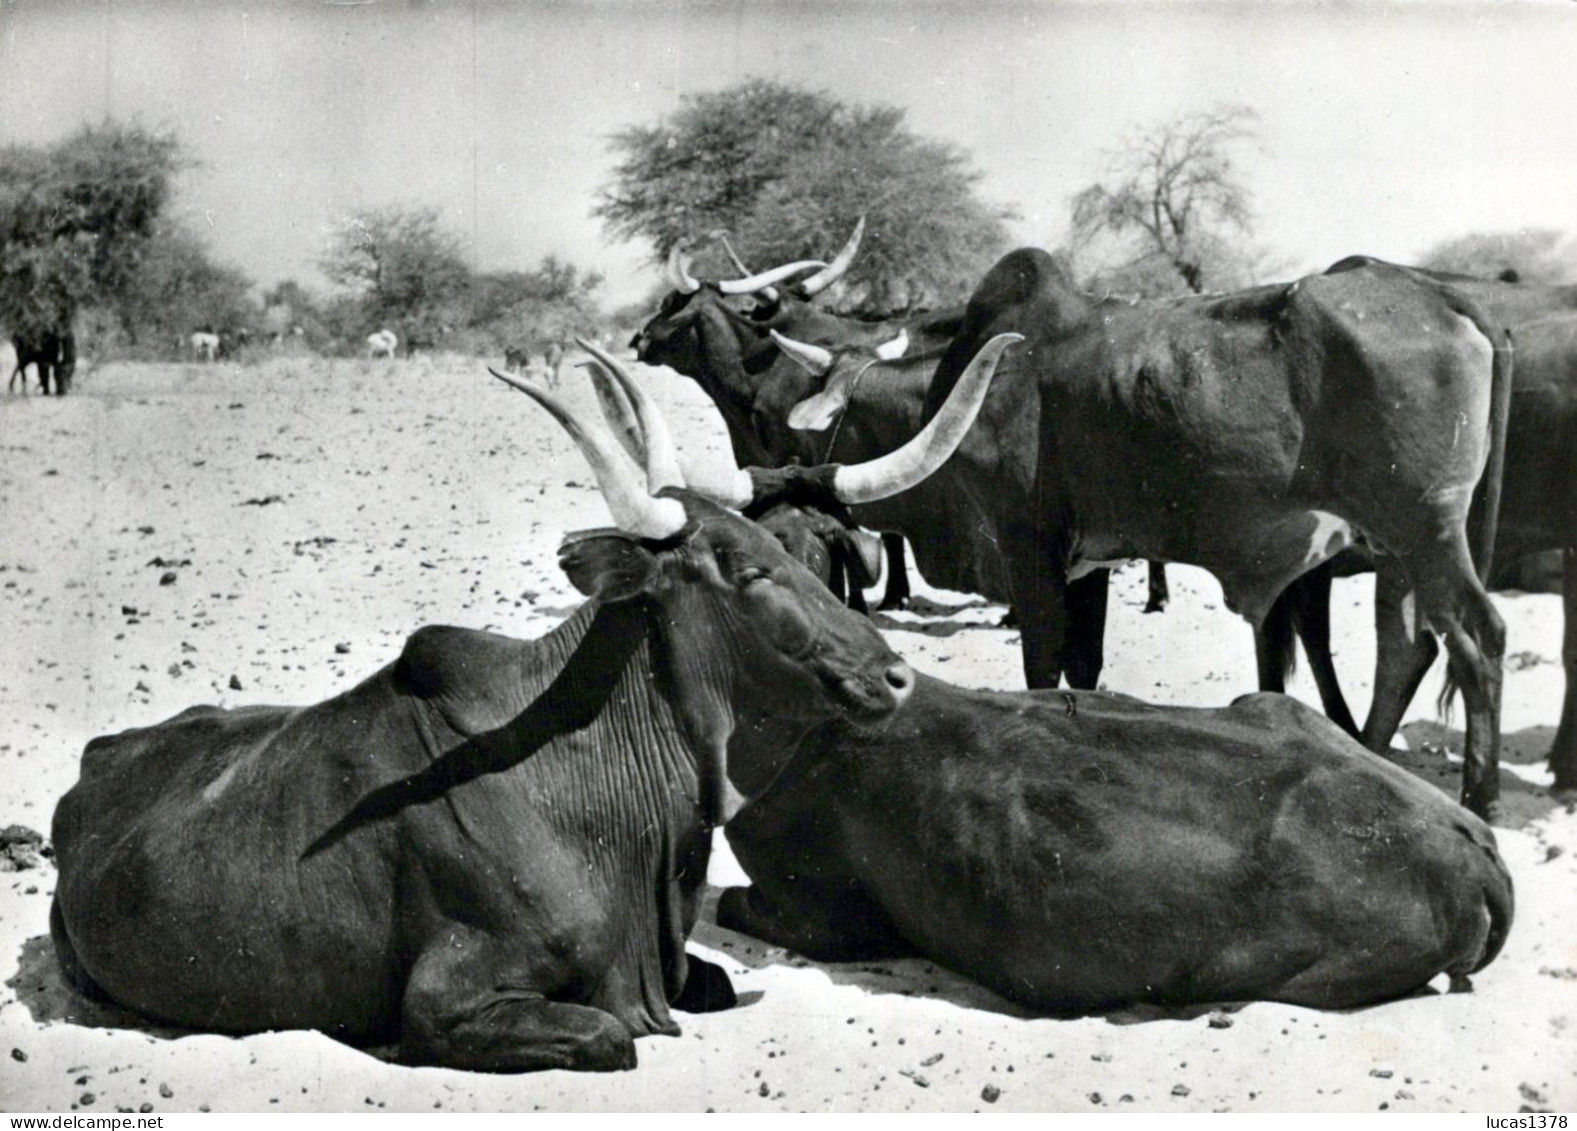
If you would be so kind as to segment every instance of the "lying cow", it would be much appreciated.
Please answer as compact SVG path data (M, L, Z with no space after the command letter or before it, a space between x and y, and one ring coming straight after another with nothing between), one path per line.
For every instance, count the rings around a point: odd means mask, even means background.
M1353 1007L1410 994L1444 972L1456 989L1498 954L1513 918L1513 889L1489 826L1430 787L1366 750L1320 714L1288 697L1260 692L1220 709L1162 708L1112 693L1059 691L1004 693L966 690L920 675L906 705L881 723L826 723L805 736L761 727L750 733L756 754L787 768L727 826L728 841L755 886L724 892L718 923L827 962L923 955L1037 1012L1091 1011L1136 1002L1284 1001L1319 1008Z
M659 419L648 418L646 474L608 436L583 426L547 391L506 378L548 408L590 460L618 528L571 536L560 562L590 603L535 643L446 626L418 630L395 662L338 697L312 707L193 708L164 723L93 740L84 754L81 778L58 806L53 831L60 875L50 921L57 955L72 984L164 1022L229 1032L312 1027L352 1041L399 1040L407 1060L476 1070L619 1069L635 1064L634 1036L678 1032L668 1010L731 1001L726 974L683 953L706 869L711 831L779 769L728 743L738 723L801 730L833 717L876 721L909 695L914 675L863 617L843 608L760 527L685 489ZM930 436L866 465L796 469L851 504L906 488L948 456L977 408L991 373L974 369Z
M1260 693L1221 709L1162 708L1112 693L1051 691L1006 693L964 690L921 675L907 703L878 723L833 721L810 730L755 720L733 742L783 769L730 823L725 834L755 886L729 890L719 903L718 923L824 961L850 961L918 954L940 963L1031 1009L1054 1012L1097 1009L1140 1001L1189 1002L1269 999L1327 1008L1351 1007L1408 994L1443 972L1457 988L1498 954L1513 917L1512 886L1489 826L1404 772L1365 750L1326 719L1289 697ZM796 479L791 499L758 486L793 469L751 470L757 501L779 500L763 524L828 578L832 544L812 550L845 500L817 496L813 479ZM627 422L617 429L628 445L637 428ZM632 414L612 405L615 425Z

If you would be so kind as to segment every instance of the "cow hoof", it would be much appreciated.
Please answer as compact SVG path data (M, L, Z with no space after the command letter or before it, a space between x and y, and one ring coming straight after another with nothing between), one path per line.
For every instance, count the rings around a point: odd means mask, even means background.
M907 597L894 598L884 599L878 607L878 611L908 611L911 607L911 599Z
M1463 993L1469 993L1473 991L1473 986L1471 980L1466 974L1448 974L1449 980L1448 993L1454 994Z
M1168 602L1165 600L1152 600L1148 601L1142 611L1146 614L1164 612L1167 607Z
M727 1010L737 1005L737 997L727 973L719 966L689 954L687 979L682 991L672 1004L676 1009L693 1013L706 1013Z

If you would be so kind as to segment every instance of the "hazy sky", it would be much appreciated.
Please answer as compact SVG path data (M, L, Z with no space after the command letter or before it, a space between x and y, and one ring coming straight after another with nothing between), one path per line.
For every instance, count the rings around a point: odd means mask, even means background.
M825 90L844 100L902 105L915 132L962 143L985 175L983 194L1023 212L1015 234L1025 243L1055 244L1063 232L1070 194L1102 174L1102 152L1139 127L1222 102L1248 103L1262 114L1262 146L1242 159L1257 202L1259 237L1297 274L1358 251L1407 261L1437 241L1470 231L1549 226L1577 233L1577 6L1571 3L1030 3L772 0L508 3L464 0L340 3L311 0L0 0L0 143L49 141L107 113L177 130L201 165L182 177L178 206L208 233L216 253L266 283L293 276L318 284L314 266L333 217L363 204L432 204L473 246L481 269L529 267L550 251L607 273L610 303L638 298L654 279L644 246L610 243L589 211L614 162L608 135L674 110L681 95L760 75Z

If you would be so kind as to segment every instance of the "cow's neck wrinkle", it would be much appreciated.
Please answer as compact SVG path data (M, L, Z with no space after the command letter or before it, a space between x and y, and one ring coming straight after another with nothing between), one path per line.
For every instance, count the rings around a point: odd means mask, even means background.
M442 695L411 701L416 723L432 760L422 769L373 789L302 854L307 857L330 846L354 829L420 803L429 802L476 778L509 770L526 762L556 739L574 742L578 758L566 763L577 785L620 809L647 807L655 819L676 795L693 799L699 809L703 802L706 754L682 738L675 707L662 693L652 665L650 612L640 601L605 605L593 600L547 636L519 648L511 680L507 722L476 730L460 716L481 713L445 703ZM500 705L488 703L488 715Z

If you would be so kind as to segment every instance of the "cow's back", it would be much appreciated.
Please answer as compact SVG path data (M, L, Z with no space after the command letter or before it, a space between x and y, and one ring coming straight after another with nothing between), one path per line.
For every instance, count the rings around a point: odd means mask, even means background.
M386 1029L399 1002L389 992L397 948L389 912L395 860L377 833L346 844L332 860L302 862L300 850L349 807L378 768L353 766L343 751L369 748L367 731L391 723L377 705L390 694L385 673L317 707L193 708L163 723L94 739L84 752L80 781L59 802L52 827L60 876L56 893L58 918L82 973L115 1000L151 1016L204 1028L241 1030L306 1024L349 1036L370 1036ZM380 746L393 754L401 745L392 740Z

